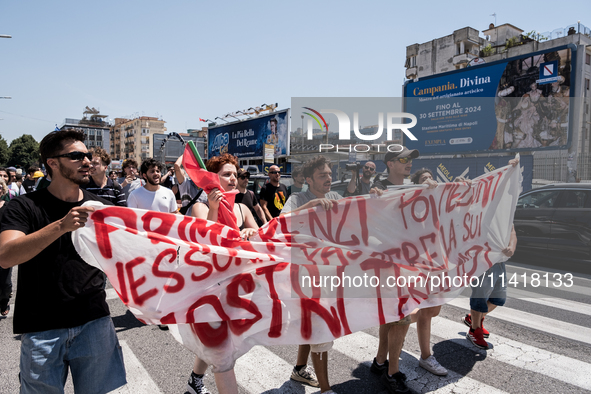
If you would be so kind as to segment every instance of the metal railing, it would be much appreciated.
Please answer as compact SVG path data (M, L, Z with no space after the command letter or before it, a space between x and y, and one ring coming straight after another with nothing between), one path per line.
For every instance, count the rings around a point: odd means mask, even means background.
M533 179L560 182L568 182L569 178L588 182L591 181L591 154L587 153L579 154L577 158L576 174L569 174L569 154L565 151L559 151L555 153L547 153L543 155L534 155L533 170Z
M567 26L564 28L560 28L550 31L537 34L538 41L542 41L555 39L569 35L569 30L571 35L579 33L591 37L591 29L585 26L579 22L575 24Z

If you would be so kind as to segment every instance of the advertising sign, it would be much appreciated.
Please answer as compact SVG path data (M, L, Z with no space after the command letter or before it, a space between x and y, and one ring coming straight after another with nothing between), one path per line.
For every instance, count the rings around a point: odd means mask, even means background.
M473 179L507 165L510 158L509 156L497 156L493 157L450 158L415 159L413 162L413 172L421 168L427 168L433 172L434 179L440 183L452 182L456 177L461 176L468 179ZM522 174L522 183L523 191L527 191L532 188L533 174L533 155L520 155L520 167Z
M468 68L407 83L404 87L405 111L416 116L418 124L411 130L418 140L404 139L409 149L417 149L423 154L447 154L490 151L511 151L561 149L567 148L571 138L569 131L571 84L574 80L575 48L565 46Z
M275 157L285 156L289 154L288 141L288 127L289 109L259 117L209 128L208 135L208 149L209 157L217 156L224 153L229 153L240 158L252 158L257 157L261 158L265 156L265 144L274 145L274 153Z
M264 162L267 163L274 163L275 149L274 145L270 144L265 144L264 147Z

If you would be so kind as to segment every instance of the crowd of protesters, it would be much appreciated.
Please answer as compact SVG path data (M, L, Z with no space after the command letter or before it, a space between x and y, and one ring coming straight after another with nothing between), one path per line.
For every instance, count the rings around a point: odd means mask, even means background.
M192 181L182 165L183 157L168 166L150 158L139 164L134 160L125 160L120 171L110 170L111 158L103 148L86 149L82 132L71 130L50 132L41 142L40 150L44 171L33 165L24 171L14 167L0 168L0 310L2 316L9 315L12 292L11 269L19 264L19 288L15 298L14 333L22 334L20 383L22 393L61 391L65 382L63 370L69 366L76 391L84 392L92 384L92 392L108 392L126 383L122 355L105 300L105 277L100 271L87 265L75 251L69 233L84 225L93 208L80 206L87 200L96 200L105 204L182 214L218 222L218 207L226 192L238 189L234 213L242 238L247 239L255 235L259 227L279 216L307 208L317 207L328 210L343 197L331 190L332 173L330 160L318 155L292 171L294 184L288 188L281 181L281 170L275 164L268 169L269 178L258 196L248 188L250 172L240 168L235 157L226 153L207 161L207 170L218 175L221 188L205 193ZM409 325L416 322L421 354L418 365L437 376L449 373L431 354L431 320L441 312L439 306L416 310L399 321L385 324L379 328L379 343L370 371L380 375L389 393L407 393L406 376L398 369L399 358ZM346 195L382 194L390 187L400 185L410 176L413 183L436 187L437 183L428 169L421 169L411 176L412 160L419 156L419 151L404 149L400 152L391 152L385 155L387 178L370 182L376 171L376 164L370 161L365 164L360 179L355 172L347 188ZM320 388L323 394L334 394L329 383L328 353L333 343L300 344L290 379ZM505 294L502 288L495 288L495 294L475 292L481 302L471 301L471 313L462 319L470 328L467 338L479 347L486 349L488 333L482 325L487 312L504 303ZM196 357L187 386L187 393L209 393L202 380L209 365ZM238 393L234 371L214 374L219 393ZM77 328L76 352L69 348L69 360L53 356L70 346L72 328ZM52 349L31 361L31 356L50 341ZM510 256L515 249L516 238L513 230L510 243L504 253ZM90 346L99 350L94 357L77 357L76 353L85 354ZM39 301L38 292L48 295ZM307 366L310 356L314 368ZM504 265L495 268L501 274Z

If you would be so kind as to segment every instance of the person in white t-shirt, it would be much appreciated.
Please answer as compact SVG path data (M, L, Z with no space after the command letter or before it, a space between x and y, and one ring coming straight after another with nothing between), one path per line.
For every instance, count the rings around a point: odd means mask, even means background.
M151 210L161 212L176 213L178 209L174 193L169 189L160 185L162 164L152 158L148 158L142 162L140 169L140 177L146 182L144 186L136 189L131 192L127 200L127 206L131 208L137 208Z
M153 158L148 158L142 162L140 169L140 178L145 181L145 185L132 191L127 198L127 207L143 209L161 212L177 213L178 209L174 193L169 189L160 185L162 164ZM162 330L168 330L168 326L162 324L158 327Z

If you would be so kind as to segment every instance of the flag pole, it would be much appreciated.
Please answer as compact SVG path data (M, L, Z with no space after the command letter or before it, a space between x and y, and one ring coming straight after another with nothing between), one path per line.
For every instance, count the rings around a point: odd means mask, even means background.
M192 140L188 140L188 145L199 164L199 165L202 169L206 169L205 165L193 141Z

